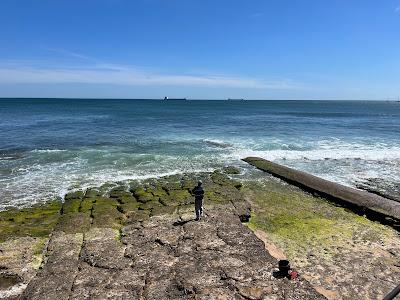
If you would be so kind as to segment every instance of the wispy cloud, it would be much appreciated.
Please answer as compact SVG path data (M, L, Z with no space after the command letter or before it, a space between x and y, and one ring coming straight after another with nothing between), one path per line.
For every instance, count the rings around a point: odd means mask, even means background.
M64 56L69 56L69 57L81 59L89 61L95 62L97 61L96 59L86 55L72 51L67 50L65 49L57 48L45 47L41 47L45 50L63 55Z
M395 10L396 13L400 13L400 5L396 7Z
M243 88L266 89L292 89L300 87L288 80L278 81L266 81L258 79L229 76L211 75L189 75L159 74L138 72L133 69L106 69L102 68L98 69L72 68L45 68L23 67L15 68L0 68L0 83L4 84L29 83L77 83L100 84L129 85L127 86L142 85L159 85L182 86L226 87Z
M61 49L51 48L46 48L47 50L52 51L81 60L86 60L86 66L82 63L74 65L46 64L42 62L13 60L15 61L0 62L0 84L44 84L67 83L104 84L132 86L182 86L205 87L218 87L241 88L275 90L283 90L302 89L301 85L287 79L279 80L268 80L238 76L207 74L166 74L162 72L126 65L119 65L101 62L91 57L82 54Z

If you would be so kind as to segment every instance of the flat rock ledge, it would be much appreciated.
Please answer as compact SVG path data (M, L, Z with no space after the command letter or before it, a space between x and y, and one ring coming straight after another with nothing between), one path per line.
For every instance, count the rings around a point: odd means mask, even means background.
M139 183L135 181L108 185L68 194L62 206L52 203L42 207L0 213L0 239L0 298L7 299L236 299L325 299L304 279L291 280L274 278L272 274L278 263L265 249L265 244L242 222L250 219L250 206L244 199L240 183L221 172L179 176L171 176ZM189 193L197 179L202 179L206 190L205 217L199 221L194 220L193 196Z

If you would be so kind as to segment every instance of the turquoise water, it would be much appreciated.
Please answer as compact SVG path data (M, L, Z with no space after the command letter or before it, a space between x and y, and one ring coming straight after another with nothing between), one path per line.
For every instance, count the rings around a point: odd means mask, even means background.
M145 178L183 172L211 170L229 164L241 167L246 177L255 176L255 172L239 159L250 155L259 156L352 186L358 181L368 178L383 178L389 181L400 182L400 102L324 101L176 101L134 100L0 99L0 207L27 205L61 196L69 190L81 187L97 185L109 181Z

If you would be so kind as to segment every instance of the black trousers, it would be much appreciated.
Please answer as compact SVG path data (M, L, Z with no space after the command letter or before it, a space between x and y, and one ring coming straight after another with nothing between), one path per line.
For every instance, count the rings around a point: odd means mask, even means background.
M195 198L195 206L196 218L200 218L203 214L203 198Z

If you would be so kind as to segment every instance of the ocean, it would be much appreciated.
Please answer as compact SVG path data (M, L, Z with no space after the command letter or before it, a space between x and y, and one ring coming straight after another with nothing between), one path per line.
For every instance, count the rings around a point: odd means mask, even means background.
M141 179L185 172L208 171L228 165L235 165L242 169L242 178L256 178L261 174L240 160L247 156L258 156L350 186L376 178L396 186L400 181L400 103L379 101L186 101L91 99L0 99L0 210L12 206L20 207L61 197L70 190L99 185L109 181L121 181L131 179Z

